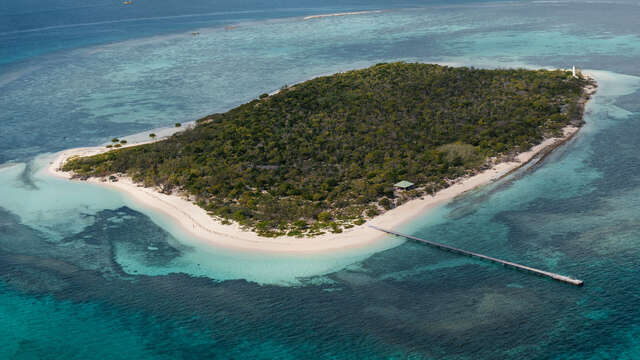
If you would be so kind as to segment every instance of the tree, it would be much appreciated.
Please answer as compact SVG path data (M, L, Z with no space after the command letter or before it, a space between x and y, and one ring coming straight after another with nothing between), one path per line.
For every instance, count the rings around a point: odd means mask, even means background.
M178 187L214 216L239 221L263 235L275 236L297 230L308 235L365 221L360 217L372 217L403 202L444 188L453 179L486 168L488 157L514 154L527 149L551 134L557 133L575 117L582 117L581 96L586 81L556 71L486 70L422 64L392 63L318 78L288 87L275 94L261 97L223 113L212 114L197 120L194 128L189 127L165 139L85 158L71 160L63 167L85 176L104 176L114 173L126 173L138 182L169 189ZM416 191L403 192L401 199L396 199L393 184L404 179L416 183Z
M318 221L325 222L326 222L331 219L331 214L328 212L321 212L317 217Z
M392 208L392 203L387 197L383 197L383 198L379 200L378 204L384 208L384 209L388 210Z

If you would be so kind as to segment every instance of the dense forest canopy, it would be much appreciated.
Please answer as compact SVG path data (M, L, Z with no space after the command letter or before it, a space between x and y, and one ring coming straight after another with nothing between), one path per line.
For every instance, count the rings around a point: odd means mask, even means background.
M211 214L227 221L236 221L266 236L316 234L326 231L340 232L404 201L446 187L448 181L482 168L489 158L526 150L570 123L581 125L583 88L589 80L574 77L568 71L491 70L423 64L385 63L368 68L317 78L284 89L273 95L263 94L257 99L221 114L214 114L199 120L197 126L155 143L113 150L96 156L72 159L62 168L82 176L104 176L120 172L147 186L159 187L164 192L180 191L188 195ZM405 179L416 184L414 191L394 192L393 184Z

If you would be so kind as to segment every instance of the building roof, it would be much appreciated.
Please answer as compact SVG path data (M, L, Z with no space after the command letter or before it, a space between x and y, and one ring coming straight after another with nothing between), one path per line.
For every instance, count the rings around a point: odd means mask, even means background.
M394 187L404 188L408 188L414 185L414 183L404 180L403 180L399 182L395 184L394 183Z

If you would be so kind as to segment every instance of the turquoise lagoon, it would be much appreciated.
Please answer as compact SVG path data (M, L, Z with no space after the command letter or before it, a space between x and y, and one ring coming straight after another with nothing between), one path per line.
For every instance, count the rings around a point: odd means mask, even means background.
M555 2L407 3L393 7L383 2L277 7L274 11L249 2L231 12L194 16L163 2L153 20L114 11L93 22L80 10L57 8L71 26L50 21L58 33L50 33L28 22L0 33L0 49L6 49L0 72L0 250L0 358L15 359L337 358L514 359L640 358L640 294L637 290L640 254L640 222L636 219L640 202L640 92L639 8L634 2ZM576 138L539 164L464 196L407 224L401 230L426 238L583 279L586 286L577 288L391 238L370 248L325 255L291 256L244 253L217 248L195 241L160 214L143 209L120 194L91 184L73 183L49 177L42 172L56 151L69 147L101 144L113 137L139 133L138 139L154 129L226 109L266 92L319 75L396 60L446 63L484 67L580 67L589 70L599 81L598 93L587 106L587 123ZM361 9L388 9L381 13L303 21L303 15ZM135 24L145 29L137 36L119 34ZM0 16L19 14L21 9L0 8ZM210 5L197 3L193 11L204 12ZM80 27L91 39L75 39Z

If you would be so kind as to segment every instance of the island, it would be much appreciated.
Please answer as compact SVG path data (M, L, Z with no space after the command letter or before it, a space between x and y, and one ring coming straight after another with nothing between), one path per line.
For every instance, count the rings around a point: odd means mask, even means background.
M266 238L263 249L287 251L296 242L302 251L343 247L365 243L376 232L363 226L366 222L395 226L438 204L514 170L541 152L548 151L570 138L583 124L584 105L596 88L595 80L582 74L564 70L484 69L398 62L378 64L368 68L315 78L259 97L224 113L208 115L165 139L152 140L146 143L65 151L52 165L51 170L61 176L116 186L176 219L184 228L201 237L215 239L226 236L225 245L247 247Z

